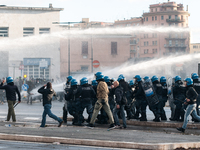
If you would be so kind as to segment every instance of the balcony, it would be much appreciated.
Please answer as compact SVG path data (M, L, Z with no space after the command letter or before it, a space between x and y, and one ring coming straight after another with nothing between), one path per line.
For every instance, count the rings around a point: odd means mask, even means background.
M131 45L135 45L139 42L135 41L132 41L131 39L130 44Z
M173 23L180 23L185 22L185 19L182 19L182 20L179 18L175 19L166 19L166 22Z
M135 48L134 50L130 50L130 53L136 53L137 51Z
M186 40L188 38L182 37L167 37L164 39L169 40Z
M167 48L186 48L187 46L188 45L180 44L182 45L176 44L172 45L174 44L165 44L164 47Z

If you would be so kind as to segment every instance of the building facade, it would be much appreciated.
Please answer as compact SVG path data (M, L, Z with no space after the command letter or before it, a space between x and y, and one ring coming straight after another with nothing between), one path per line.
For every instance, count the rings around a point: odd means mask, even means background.
M191 43L190 46L190 53L200 53L200 43Z
M47 78L45 79L60 77L60 40L56 38L51 37L49 39L48 34L60 31L58 27L53 24L53 22L59 22L60 18L60 11L64 10L61 8L53 8L52 4L50 4L49 7L14 7L2 5L0 7L0 14L1 18L0 27L0 35L1 49L0 51L4 51L8 52L9 57L8 62L9 66L3 75L10 76L14 78L27 74L28 79L33 78ZM48 65L44 66L41 66L42 63Z

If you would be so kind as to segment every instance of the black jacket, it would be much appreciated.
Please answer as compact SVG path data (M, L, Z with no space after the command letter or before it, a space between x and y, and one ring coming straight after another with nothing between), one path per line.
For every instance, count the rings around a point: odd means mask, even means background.
M198 95L198 94L192 86L188 86L190 87L187 87L186 98L191 100L190 101L186 103L191 104L195 104L196 103L196 99Z
M2 84L1 82L0 89L4 89L6 92L6 96L7 100L16 101L16 92L18 96L18 101L21 101L21 96L17 86L15 85L13 84L15 83L10 83L6 85L3 86L3 82Z
M159 81L154 81L156 82L153 82L154 89L158 97L161 96L162 98L163 90L162 86Z
M142 84L142 81L138 82L138 84L136 86L134 91L133 92L133 98L134 96L136 100L146 100L145 94L141 84Z
M115 88L115 93L114 91L115 96L115 100L117 105L122 105L123 91L122 87L119 86Z
M81 86L77 89L77 92L76 97L78 97L82 100L92 100L90 99L95 98L96 94L93 88L88 84L85 84Z
M52 98L54 96L56 96L56 92L52 89L45 89L45 86L42 86L38 91L38 93L42 94L43 98L43 106L46 104L51 104Z
M168 97L168 91L167 84L165 83L161 83L162 87L162 97L164 101L167 101Z
M182 82L181 81L177 81L179 82L176 82L174 87L173 88L173 97L175 101L180 102L184 102L186 93L186 87L184 87Z
M197 93L200 94L200 83L199 79L194 79L193 82L193 86Z
M76 96L77 90L77 86L72 86L67 92L67 94L65 94L65 100L68 101L74 101L78 98Z

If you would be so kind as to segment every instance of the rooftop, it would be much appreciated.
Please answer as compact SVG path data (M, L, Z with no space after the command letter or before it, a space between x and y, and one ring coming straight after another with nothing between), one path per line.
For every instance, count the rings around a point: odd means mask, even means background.
M12 6L0 5L0 10L26 10L41 11L62 11L65 9L63 8L53 8L52 4L49 4L49 7L22 7Z

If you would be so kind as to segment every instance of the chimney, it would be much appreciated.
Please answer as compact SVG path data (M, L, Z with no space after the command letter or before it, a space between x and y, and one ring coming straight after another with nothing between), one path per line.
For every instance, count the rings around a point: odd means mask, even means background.
M187 12L188 10L188 4L186 10Z
M53 8L52 3L49 3L49 8Z

